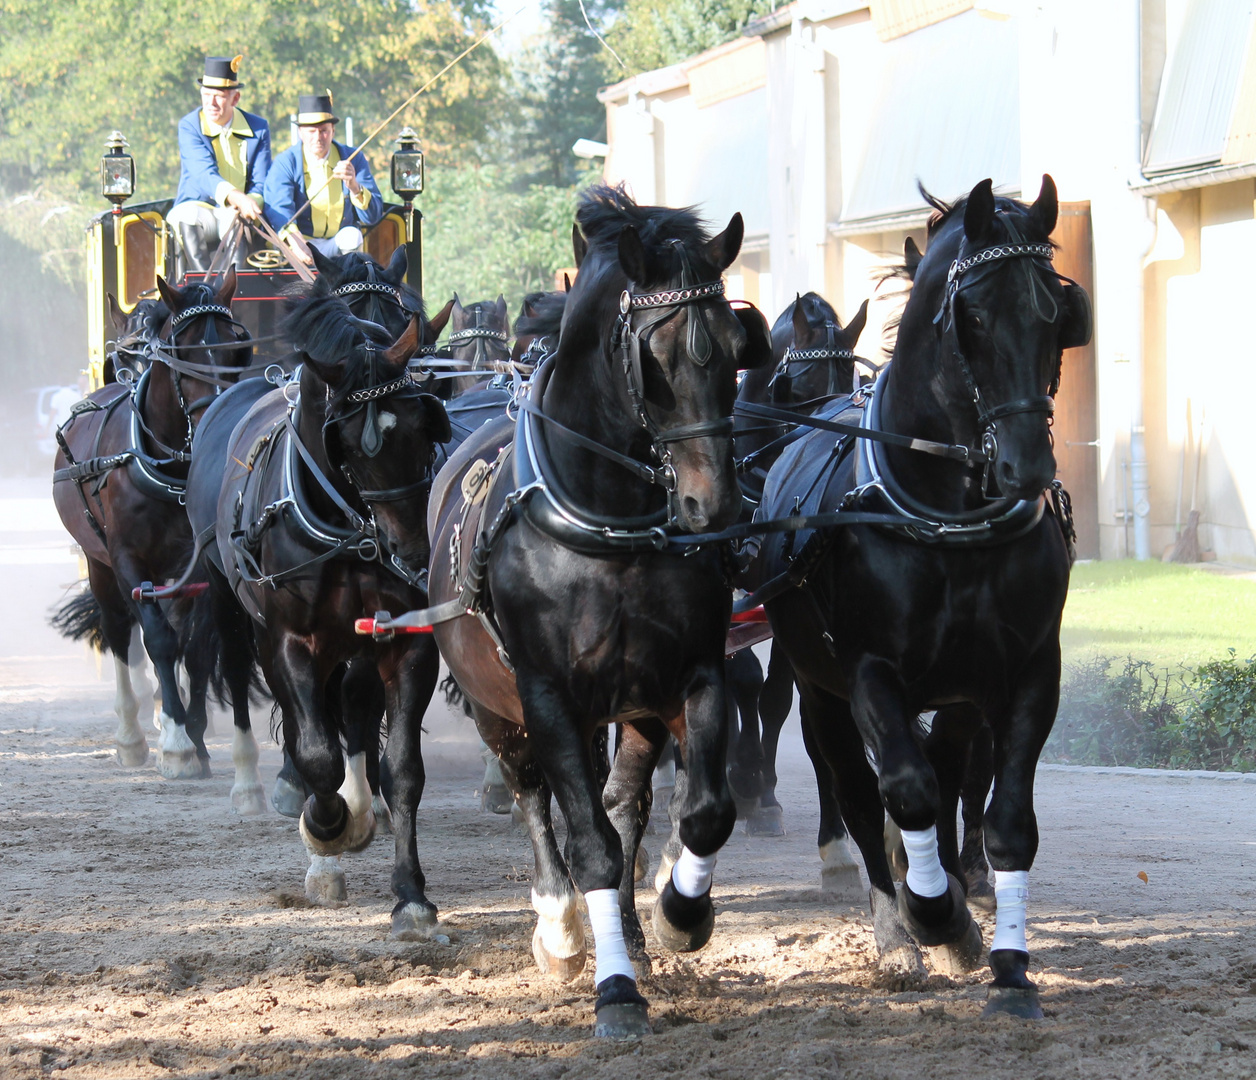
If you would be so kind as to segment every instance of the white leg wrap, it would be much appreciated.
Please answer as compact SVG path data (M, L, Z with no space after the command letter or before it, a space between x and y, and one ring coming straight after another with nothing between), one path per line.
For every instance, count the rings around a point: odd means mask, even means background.
M919 897L937 897L946 893L950 885L939 859L936 827L932 826L924 830L902 830L901 835L908 859L908 870L906 876L906 885Z
M584 893L595 941L596 970L595 975L595 985L599 985L605 980L616 975L623 975L635 981L636 975L626 950L623 933L618 891L613 889L599 889Z
M996 904L996 927L991 947L992 951L1001 949L1028 952L1025 923L1029 895L1028 880L1028 871L999 871L994 871Z
M701 857L694 854L685 846L672 870L672 881L675 888L681 895L691 898L696 898L703 895L710 889L717 856L713 855Z
M354 818L361 818L370 807L372 799L365 768L365 752L360 752L346 758L345 778L339 791Z

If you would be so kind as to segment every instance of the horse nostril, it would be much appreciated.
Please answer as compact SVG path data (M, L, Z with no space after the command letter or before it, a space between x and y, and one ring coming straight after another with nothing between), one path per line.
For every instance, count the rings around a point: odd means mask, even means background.
M706 526L708 522L708 517L698 500L691 496L685 496L682 500L682 507L687 522L691 528L700 529Z

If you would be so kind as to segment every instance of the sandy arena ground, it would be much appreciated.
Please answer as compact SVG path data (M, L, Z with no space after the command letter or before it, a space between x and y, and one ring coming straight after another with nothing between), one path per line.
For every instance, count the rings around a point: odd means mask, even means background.
M448 944L389 942L391 841L345 859L352 901L337 911L309 908L301 892L306 860L293 823L276 815L240 820L228 811L231 776L228 723L217 718L212 781L163 781L152 767L122 770L112 753L112 672L44 626L44 613L77 572L42 485L7 482L0 494L0 773L0 1077L295 1077L653 1077L678 1073L717 1080L824 1077L1249 1077L1256 1073L1256 787L1241 782L1047 769L1037 784L1042 845L1032 880L1030 946L1047 1016L1040 1023L980 1019L988 970L907 988L879 982L866 910L833 906L818 890L813 782L793 720L784 743L781 794L790 835L785 840L749 839L738 830L719 858L716 935L703 953L682 959L654 953L654 974L642 987L652 1002L654 1037L635 1044L594 1042L591 970L568 986L539 975L530 955L529 847L518 826L478 810L479 767L469 726L434 706L430 715L429 782L420 817L420 853ZM278 770L279 752L267 742L262 767L268 784ZM647 914L655 893L643 885L637 904ZM660 837L646 839L656 860Z

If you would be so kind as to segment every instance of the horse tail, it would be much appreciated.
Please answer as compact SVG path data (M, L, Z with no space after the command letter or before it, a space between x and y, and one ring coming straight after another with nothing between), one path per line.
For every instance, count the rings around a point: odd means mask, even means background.
M91 590L84 586L76 594L69 597L49 615L49 624L63 636L70 640L85 641L98 652L105 649L102 608Z
M461 707L468 717L472 715L469 701L465 693L456 680L453 674L449 673L439 685L439 689L443 694L447 705L451 708Z
M229 698L225 682L222 655L222 640L213 614L211 596L207 590L191 599L190 609L179 624L179 654L183 659L185 666L192 668L201 667L208 674L208 690L219 706L228 704Z

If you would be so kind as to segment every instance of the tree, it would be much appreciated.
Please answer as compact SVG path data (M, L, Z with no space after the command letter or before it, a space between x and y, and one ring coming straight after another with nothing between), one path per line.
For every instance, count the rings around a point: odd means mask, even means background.
M604 64L607 77L613 79L674 64L734 38L751 22L782 6L782 0L627 0L622 15L608 31L607 40L627 65L626 72L610 57Z
M105 135L115 127L125 132L137 162L139 198L173 195L178 176L177 121L198 104L195 82L206 54L244 53L242 107L270 119L277 150L287 146L286 119L300 94L331 87L339 114L355 116L358 139L483 32L484 0L218 0L214 5L169 0L0 0L0 185L9 192L26 190L37 182L89 196L95 189L98 160ZM436 159L457 160L463 148L478 144L503 97L503 64L490 47L473 53L389 126L415 126ZM369 153L385 156L389 145L380 138Z
M594 27L600 28L622 7L622 0L584 0L583 12L579 0L549 0L547 25L540 42L524 51L516 73L519 112L517 149L520 155L520 176L527 181L567 186L575 181L579 163L572 153L572 146L579 138L603 139L605 135L605 109L595 95L605 80L604 47L584 19L586 11Z

